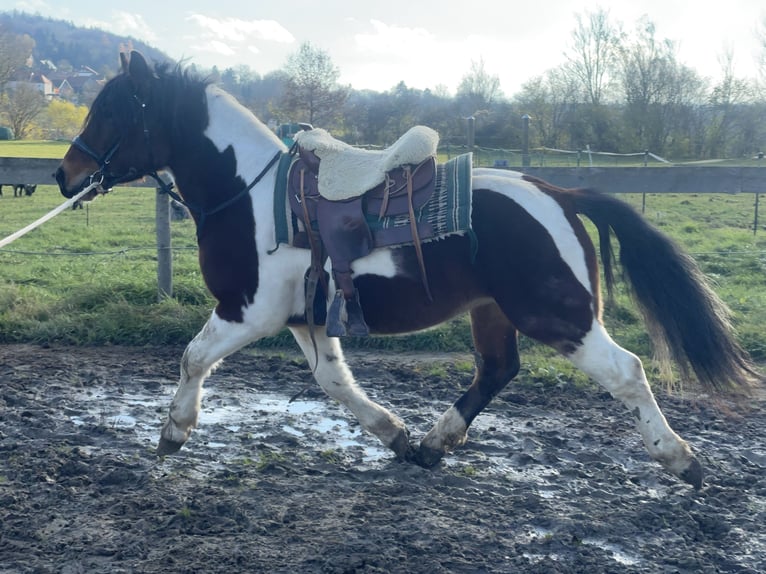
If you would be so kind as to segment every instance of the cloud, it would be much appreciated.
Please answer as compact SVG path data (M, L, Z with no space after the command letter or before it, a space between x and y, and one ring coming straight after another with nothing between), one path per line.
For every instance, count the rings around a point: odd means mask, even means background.
M424 28L411 28L385 24L378 20L372 19L370 23L374 29L372 33L364 33L356 34L354 38L357 48L363 51L379 55L395 55L410 59L415 54L426 52L431 53L436 46L436 38Z
M51 9L49 3L44 0L17 0L14 5L14 9L22 12L35 13L40 13L42 14L50 12Z
M197 24L202 30L203 36L215 37L222 41L224 40L237 43L255 39L280 43L291 43L295 42L294 36L280 24L273 20L244 20L236 18L215 18L199 14L192 14L186 19Z
M149 43L154 43L159 39L141 15L123 11L112 11L111 20L107 22L89 18L84 21L83 25L103 30L107 30L119 36L130 36Z
M356 76L363 76L365 84L372 84L378 89L389 89L393 78L404 81L410 87L431 88L442 83L454 91L463 75L470 71L472 61L484 60L488 73L495 75L507 68L509 56L505 41L489 35L440 36L422 27L405 27L387 24L378 20L369 20L373 31L355 34L354 38L357 50L364 55L361 62L356 62L352 72ZM389 82L384 87L375 82L376 76L379 82Z
M237 52L230 45L220 41L212 39L210 39L194 47L198 50L226 56L234 56Z
M186 49L194 54L195 59L204 65L220 64L220 56L236 60L247 60L252 56L261 55L261 50L257 44L262 43L290 44L296 41L293 35L276 20L245 20L237 18L217 18L197 13L187 15L186 20L196 26L192 32L185 35Z

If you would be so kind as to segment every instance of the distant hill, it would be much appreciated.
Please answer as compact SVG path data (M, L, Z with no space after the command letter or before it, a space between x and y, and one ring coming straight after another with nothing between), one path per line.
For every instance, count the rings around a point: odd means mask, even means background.
M119 47L130 42L133 47L155 62L173 61L169 57L159 50L131 37L119 36L103 30L78 27L70 22L16 11L0 12L0 27L18 35L27 34L36 41L33 56L35 63L46 60L51 61L57 66L66 61L75 69L86 66L104 75L112 75L119 70Z

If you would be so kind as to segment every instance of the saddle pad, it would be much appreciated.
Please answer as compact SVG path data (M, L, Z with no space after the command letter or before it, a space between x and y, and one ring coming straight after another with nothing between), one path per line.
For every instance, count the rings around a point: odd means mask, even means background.
M368 150L357 148L333 137L326 131L320 128L316 128L296 134L295 140L300 147L313 152L320 161L318 169L318 185L320 194L330 200L342 200L360 196L384 181L386 172L406 164L419 164L428 157L435 156L439 138L438 133L432 129L425 126L414 126L389 147L383 150Z
M431 199L415 212L417 221L429 223L434 232L431 240L442 238L448 235L468 232L471 228L472 174L472 153L466 153L437 166L435 189ZM287 197L289 168L296 157L287 153L281 158L277 173L274 195L275 246L283 243L292 245L294 235L297 230L297 221L294 217ZM381 219L368 217L368 224L374 235L376 230L410 226L409 216L405 214ZM413 243L409 241L397 245L404 245Z

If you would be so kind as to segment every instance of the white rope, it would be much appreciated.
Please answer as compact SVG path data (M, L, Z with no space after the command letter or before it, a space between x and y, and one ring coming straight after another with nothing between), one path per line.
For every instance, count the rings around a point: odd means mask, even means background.
M0 241L0 248L4 247L54 217L64 210L68 208L88 192L100 185L99 181L91 184L74 196L39 219L23 228L8 236Z

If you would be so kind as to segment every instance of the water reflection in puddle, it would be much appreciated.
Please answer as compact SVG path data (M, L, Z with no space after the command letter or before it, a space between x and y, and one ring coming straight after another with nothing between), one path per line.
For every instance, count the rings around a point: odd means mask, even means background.
M249 439L258 439L281 433L297 439L309 448L333 449L358 448L365 464L390 460L391 452L379 444L376 438L363 432L351 414L346 418L341 409L330 400L324 401L301 399L291 402L288 396L275 393L239 391L228 397L212 392L203 398L198 427L191 438L208 449L230 449L234 445L225 438L225 432L246 434ZM161 427L174 390L164 384L162 393L147 393L140 391L128 395L109 391L91 390L75 397L76 403L83 408L69 414L69 419L76 425L95 425L133 432L140 443L153 445L157 443Z

